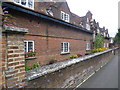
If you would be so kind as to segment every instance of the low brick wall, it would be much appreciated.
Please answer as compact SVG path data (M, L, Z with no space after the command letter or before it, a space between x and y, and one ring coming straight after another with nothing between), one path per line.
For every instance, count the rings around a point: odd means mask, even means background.
M29 84L25 87L28 88L73 88L75 87L82 82L102 66L103 66L111 60L114 56L114 54L117 54L117 49L115 52L111 49L106 51L101 52L86 56L75 59L69 60L63 62L59 62L55 64L51 65L44 66L34 70L30 71L27 72L26 75L28 83Z

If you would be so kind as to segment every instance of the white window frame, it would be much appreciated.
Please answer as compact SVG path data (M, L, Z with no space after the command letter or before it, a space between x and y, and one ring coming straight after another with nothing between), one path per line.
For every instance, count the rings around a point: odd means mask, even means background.
M106 48L106 43L104 43L104 48Z
M86 29L89 30L90 30L90 25L88 24L86 24Z
M86 43L86 50L90 50L90 43Z
M104 31L104 36L105 38L106 34Z
M89 18L87 18L87 22L89 23Z
M28 52L28 42L32 42L33 44L33 48L32 46L33 50L34 51L35 51L34 48L34 41L32 40L24 40L24 44L26 41L26 52ZM23 47L25 48L25 46ZM23 50L25 51L25 49Z
M107 49L109 47L109 43L107 43Z
M97 31L98 35L100 32L100 30L98 28Z
M61 19L67 22L69 22L70 18L69 14L65 13L66 12L61 11Z
M33 4L32 3L32 7L29 7L28 5L28 1L30 0L26 0L26 5L21 4L21 0L17 0L20 2L16 2L16 0L13 0L13 2L19 5L32 9L34 9L34 0L32 0Z
M64 20L64 16L65 12L61 11L61 19Z
M95 31L93 31L93 40L95 40L95 35L96 37L95 32Z
M61 46L61 54L69 53L70 51L70 43L68 42L63 42L60 44L64 46ZM65 49L65 43L67 43L68 47L67 45L68 49L67 47L68 51L66 53Z

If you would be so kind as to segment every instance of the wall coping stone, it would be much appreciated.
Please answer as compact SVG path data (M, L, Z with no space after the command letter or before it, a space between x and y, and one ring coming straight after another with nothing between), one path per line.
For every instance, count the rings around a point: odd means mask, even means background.
M26 79L27 81L35 79L39 77L47 74L50 73L54 72L69 66L73 65L82 61L83 61L87 60L96 56L98 56L105 53L112 51L116 49L119 49L117 48L112 48L114 49L110 49L105 51L94 53L95 54L88 55L74 59L67 60L60 62L58 62L54 64L43 66L39 68L32 70L26 72Z
M3 32L16 32L23 33L27 33L28 31L28 29L26 28L21 28L10 26L4 25L3 28Z

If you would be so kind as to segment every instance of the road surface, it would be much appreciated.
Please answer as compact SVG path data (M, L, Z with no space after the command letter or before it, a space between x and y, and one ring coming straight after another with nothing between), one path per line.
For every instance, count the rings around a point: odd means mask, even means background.
M119 54L114 57L110 62L97 72L85 82L80 86L77 88L118 88L118 60L119 58L120 59L120 53L119 51ZM120 64L120 60L119 61Z

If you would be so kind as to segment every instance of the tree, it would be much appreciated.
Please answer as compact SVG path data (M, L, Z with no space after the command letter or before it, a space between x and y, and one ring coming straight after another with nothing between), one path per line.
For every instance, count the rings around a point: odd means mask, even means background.
M99 35L96 35L94 42L94 47L95 49L99 48L103 48L103 44L104 40L103 36Z
M114 44L120 44L120 29L119 27L118 32L115 37L114 40Z

